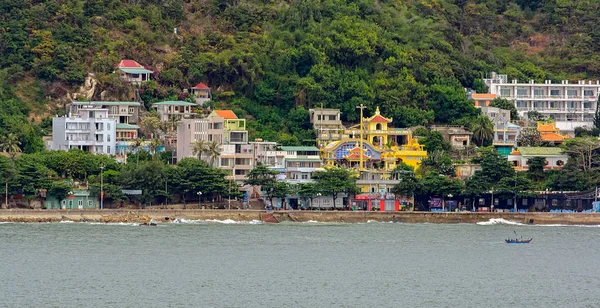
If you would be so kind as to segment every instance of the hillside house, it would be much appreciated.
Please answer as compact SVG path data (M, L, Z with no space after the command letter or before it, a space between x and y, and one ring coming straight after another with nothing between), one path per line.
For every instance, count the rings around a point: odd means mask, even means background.
M146 81L150 80L150 78L153 73L152 71L147 69L136 61L124 59L120 61L117 65L118 74L120 78L130 83L136 84L140 84Z

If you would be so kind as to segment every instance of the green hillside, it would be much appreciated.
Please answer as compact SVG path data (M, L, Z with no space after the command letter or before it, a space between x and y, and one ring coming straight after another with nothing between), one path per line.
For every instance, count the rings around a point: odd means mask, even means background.
M69 93L75 92L88 73L94 73L99 83L95 95L98 100L101 92L114 99L126 99L132 92L113 73L115 64L124 58L133 59L158 71L155 81L142 88L141 94L147 104L169 98L183 98L182 89L203 81L215 90L215 105L231 108L250 120L251 136L293 144L312 137L308 122L308 107L321 106L342 109L343 121L355 121L359 118L354 106L363 103L372 111L376 105L400 127L434 123L462 123L476 115L476 111L466 99L463 87L484 91L481 77L493 70L521 80L600 79L600 2L593 0L409 0L383 1L307 0L287 1L265 0L163 0L90 0L32 1L0 0L0 134L16 133L26 153L42 149L40 137L49 126L45 118L57 112Z

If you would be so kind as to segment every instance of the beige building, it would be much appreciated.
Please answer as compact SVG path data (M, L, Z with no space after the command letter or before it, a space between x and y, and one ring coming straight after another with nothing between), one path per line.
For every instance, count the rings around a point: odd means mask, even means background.
M462 126L432 126L430 130L439 132L443 135L444 139L450 143L452 147L459 149L463 149L470 146L470 142L472 133L468 131Z
M182 101L163 101L152 105L152 109L156 110L159 116L160 121L164 122L171 121L178 121L185 118L188 118L194 113L193 110L197 105L193 103Z
M345 128L341 121L341 114L339 109L316 108L314 109L309 109L310 121L316 133L318 141L326 141L341 140L344 136L344 132Z

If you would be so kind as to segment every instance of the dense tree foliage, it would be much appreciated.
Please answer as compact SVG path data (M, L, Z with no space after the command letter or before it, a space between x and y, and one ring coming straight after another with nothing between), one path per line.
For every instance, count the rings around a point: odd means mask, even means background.
M0 1L0 8L0 89L0 135L9 130L17 134L25 153L41 150L41 129L25 120L30 112L47 112L46 104L61 99L81 85L87 73L94 73L99 83L94 99L98 99L101 91L115 99L132 98L134 93L113 74L114 66L121 58L132 58L156 71L155 80L142 86L139 93L146 105L163 99L185 99L181 89L202 81L215 89L213 107L229 107L250 120L251 136L300 145L313 137L306 115L308 108L321 106L341 109L344 121L358 121L355 105L365 103L372 111L376 105L400 127L457 122L474 117L477 112L465 97L464 88L486 90L480 78L493 70L524 82L530 80L596 78L600 75L597 15L600 5L597 1L552 0L530 1L512 0L360 1L334 0L270 1L182 1L51 0L47 1Z

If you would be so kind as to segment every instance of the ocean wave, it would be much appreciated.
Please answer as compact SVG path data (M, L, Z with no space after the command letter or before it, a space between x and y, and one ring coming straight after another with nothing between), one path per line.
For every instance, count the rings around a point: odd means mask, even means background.
M246 221L236 221L231 219L219 220L215 219L201 220L196 220L181 218L176 218L171 221L171 223L190 224L204 224L208 223L229 224L262 224L262 222L258 220Z
M115 225L122 226L138 226L141 224L137 223L122 223L124 222L118 223L111 223L95 222L91 222L88 224L93 225L106 225L117 226Z
M501 218L492 218L487 221L483 222L477 222L478 225L499 225L503 224L504 225L525 225L525 224L508 220Z

